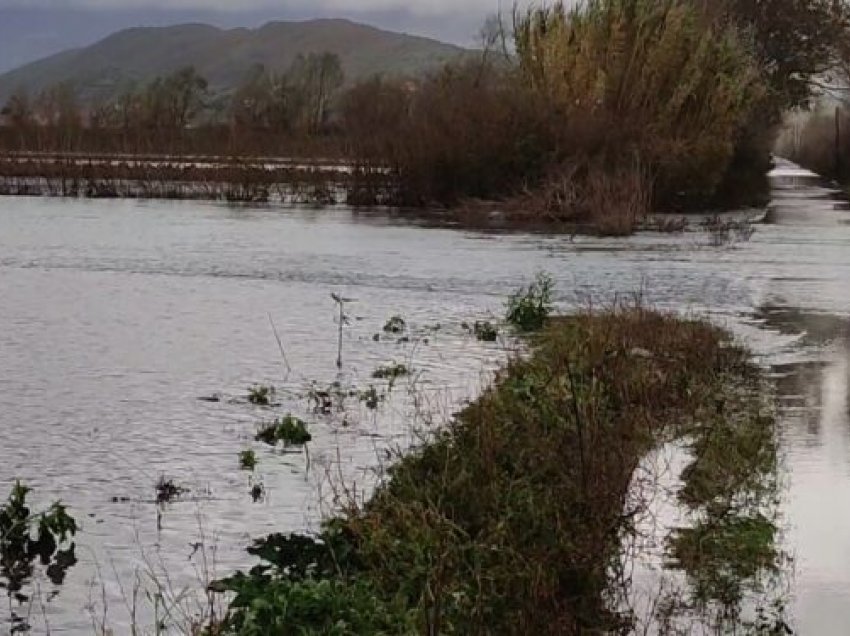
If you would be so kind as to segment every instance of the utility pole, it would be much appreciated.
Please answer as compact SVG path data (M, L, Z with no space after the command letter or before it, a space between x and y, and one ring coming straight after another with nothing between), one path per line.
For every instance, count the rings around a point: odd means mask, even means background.
M835 139L834 158L835 176L837 180L841 180L842 176L841 145L841 126L840 115L841 113L840 106L835 106Z

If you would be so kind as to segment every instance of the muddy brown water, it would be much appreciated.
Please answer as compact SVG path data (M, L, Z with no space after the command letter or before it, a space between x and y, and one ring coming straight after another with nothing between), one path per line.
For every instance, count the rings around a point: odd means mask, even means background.
M789 615L798 634L844 634L850 619L850 216L839 195L810 174L782 162L774 176L774 201L751 241L716 247L701 233L670 235L646 233L624 240L430 228L382 213L171 202L97 201L26 198L0 198L0 491L4 495L17 477L33 487L39 504L62 498L83 526L77 538L79 562L59 589L36 577L31 605L12 609L28 616L36 633L92 634L94 620L127 634L134 581L152 571L167 572L176 589L198 582L204 554L218 575L252 564L243 547L266 532L312 528L332 501L333 483L371 484L388 448L414 443L416 428L439 424L466 399L475 396L512 345L506 341L484 346L468 335L460 325L501 315L505 297L541 269L556 276L560 308L610 303L617 295L638 293L657 307L710 317L733 330L775 372L782 397L782 446L788 478L782 502L786 544L794 559ZM311 414L307 394L312 383L323 390L336 380L349 391L385 388L370 376L379 364L405 362L415 374L399 382L377 412L370 411L355 397L346 397L346 413ZM258 422L290 411L308 419L315 438L306 454L280 454L251 441ZM163 509L158 530L155 485L162 474L189 489L187 496ZM255 383L276 384L280 406L267 410L244 403L247 387ZM352 298L343 332L343 369L338 372L336 309L331 292ZM398 313L410 327L409 342L385 336L374 342L386 319ZM254 478L238 468L238 451L255 447L260 463ZM293 371L287 374L268 319L271 313ZM139 598L139 622L150 624L151 604ZM266 495L256 504L248 493L253 482L262 482ZM217 393L219 403L198 400Z

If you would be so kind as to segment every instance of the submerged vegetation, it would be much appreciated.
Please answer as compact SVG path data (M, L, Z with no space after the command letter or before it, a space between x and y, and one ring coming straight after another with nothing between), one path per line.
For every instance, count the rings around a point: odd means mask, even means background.
M384 333L397 335L402 333L407 329L406 321L400 315L396 315L388 319L383 328Z
M257 433L256 440L264 443L270 446L275 446L279 443L283 443L284 446L302 446L312 440L312 436L309 432L308 427L306 422L290 414L272 422L266 424L261 427Z
M156 491L156 503L161 505L173 502L183 495L187 493L187 489L179 485L175 480L168 478L164 475L160 475L155 487Z
M240 452L239 459L239 463L241 470L254 471L258 463L256 454L253 450L250 449Z
M256 385L248 389L248 402L255 405L264 406L270 406L276 392L274 386Z
M394 363L388 365L379 367L373 372L372 377L374 379L384 379L393 382L399 378L410 375L410 370L406 365L398 363Z
M521 332L532 332L542 329L553 309L552 300L554 281L550 275L541 272L537 275L536 280L526 288L518 291L508 298L506 310L506 322Z
M499 333L498 329L494 324L489 321L476 321L473 327L473 332L477 339L482 342L494 342L498 339Z
M685 471L682 498L706 516L695 528L677 530L669 537L670 549L690 577L715 570L743 585L775 561L775 530L754 493L769 492L763 480L776 472L775 436L771 411L763 398L760 374L722 331L700 322L684 320L633 307L554 319L534 338L531 358L512 360L485 394L412 451L398 456L369 502L340 501L341 515L326 521L319 536L275 535L257 542L251 551L263 564L218 583L215 589L236 594L220 632L237 634L444 633L567 634L626 629L633 619L608 604L605 594L616 581L620 542L633 531L647 501L631 489L632 478L644 455L669 440L692 440L694 463ZM731 584L721 590L706 583L704 593L734 603ZM723 551L731 540L735 550Z

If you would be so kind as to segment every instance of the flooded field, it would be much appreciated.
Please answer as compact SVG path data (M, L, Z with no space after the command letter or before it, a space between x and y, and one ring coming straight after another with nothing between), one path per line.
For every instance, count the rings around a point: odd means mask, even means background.
M774 372L781 398L783 542L791 558L787 614L800 634L843 634L850 619L850 276L850 211L837 195L808 174L784 163L775 175L774 203L750 241L719 245L704 233L644 234L625 240L426 228L396 216L347 210L233 206L187 202L61 200L46 198L0 198L0 492L5 496L16 477L25 480L41 503L61 498L82 524L75 565L60 588L38 579L31 602L12 608L40 633L85 634L102 624L126 634L134 605L145 622L152 616L151 602L133 599L134 580L166 571L174 590L252 563L244 547L262 533L312 528L332 499L333 485L355 483L368 490L387 448L411 444L422 427L438 424L480 389L513 345L508 341L480 344L462 325L500 317L506 296L543 269L555 276L561 309L611 303L619 295L637 293L654 306L709 317L732 330ZM282 454L253 441L258 423L289 412L306 418L314 437L308 453ZM156 483L164 475L189 491L158 515ZM276 385L278 407L254 407L245 398L254 384ZM406 364L413 372L392 386L371 377L379 365ZM331 293L352 299L343 329L342 370L338 369L338 310ZM347 408L316 413L311 396L337 393ZM239 451L254 447L260 462L253 478L239 468ZM382 326L395 314L406 320L405 334L386 334ZM359 397L373 386L386 398L374 411ZM259 482L264 495L255 503L250 491ZM276 342L272 321L281 337L286 363Z

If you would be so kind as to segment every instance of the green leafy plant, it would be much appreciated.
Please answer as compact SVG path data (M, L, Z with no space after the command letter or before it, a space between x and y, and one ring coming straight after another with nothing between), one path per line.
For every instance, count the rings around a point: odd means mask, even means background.
M406 321L399 315L395 315L388 320L383 327L383 332L391 334L402 334L406 329Z
M375 379L383 379L393 381L401 377L409 375L410 371L408 367L402 364L395 363L388 365L382 366L378 368L373 372L372 377Z
M239 456L239 462L241 470L248 470L253 471L256 467L258 463L256 453L252 449L248 449L241 452Z
M256 436L256 440L267 444L271 446L274 446L281 442L286 446L300 446L312 441L312 436L309 432L306 422L290 414L280 419L264 425L258 432Z
M510 296L507 302L506 321L522 332L533 332L542 329L553 309L552 299L554 287L554 280L550 275L544 272L539 272L536 277L535 281L525 288L519 290Z
M402 595L388 601L369 580L356 577L363 565L359 560L352 536L336 521L327 522L319 538L300 535L275 534L256 542L247 552L261 559L262 563L247 574L241 573L213 584L212 589L218 592L229 592L235 595L229 613L222 626L222 634L290 634L292 626L297 626L299 634L331 634L343 636L365 634L418 634L413 613L405 606Z
M260 406L269 406L274 398L276 391L273 386L257 385L249 388L248 399L249 403Z
M156 500L158 504L170 503L188 491L187 489L177 484L174 480L161 475L156 485Z
M384 396L379 394L374 386L370 386L370 389L360 392L360 400L369 410L377 410L380 404L384 400Z
M488 321L481 321L475 323L473 331L477 339L482 342L495 342L498 338L499 333L498 328Z
M54 503L47 511L37 514L32 512L26 501L31 490L18 481L13 487L7 502L0 507L0 588L5 588L8 594L22 600L26 598L21 591L34 572L36 560L44 567L47 575L55 585L61 584L68 569L76 563L75 544L69 542L78 530L77 522L68 513L66 507L59 502Z

